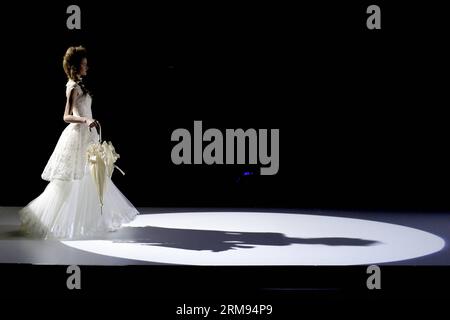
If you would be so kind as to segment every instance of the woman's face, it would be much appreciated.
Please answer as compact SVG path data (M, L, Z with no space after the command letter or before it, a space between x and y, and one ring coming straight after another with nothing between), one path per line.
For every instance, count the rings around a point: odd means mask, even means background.
M87 62L87 58L83 58L81 62L80 69L80 75L82 76L86 76L87 74L88 67Z

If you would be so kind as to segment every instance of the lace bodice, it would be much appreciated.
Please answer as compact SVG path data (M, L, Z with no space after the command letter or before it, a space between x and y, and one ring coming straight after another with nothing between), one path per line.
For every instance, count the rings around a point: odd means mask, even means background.
M76 90L78 94L74 102L73 109L73 115L92 118L92 112L91 107L92 99L89 94L84 94L81 88L75 81L70 79L66 85L66 97L69 97L70 93L73 89Z

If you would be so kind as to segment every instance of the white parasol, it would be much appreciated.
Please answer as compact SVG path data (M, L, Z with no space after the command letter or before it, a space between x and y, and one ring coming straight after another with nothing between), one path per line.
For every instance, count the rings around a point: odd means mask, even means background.
M104 196L107 186L107 178L111 178L115 167L124 175L125 174L120 168L115 165L116 160L120 157L115 151L115 149L111 142L102 141L101 130L100 123L97 122L99 127L99 142L90 143L87 148L87 158L92 178L96 187L102 212Z

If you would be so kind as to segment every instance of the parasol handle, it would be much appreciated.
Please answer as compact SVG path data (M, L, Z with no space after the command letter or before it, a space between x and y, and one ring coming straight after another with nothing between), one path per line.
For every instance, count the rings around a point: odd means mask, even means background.
M102 141L102 137L101 128L100 122L97 121L99 128L97 131L98 131L99 135L99 143L103 142Z
M100 122L99 123L96 119L97 124L98 123L99 128L98 130L96 126L96 129L99 135L99 143L103 142L102 141L101 127ZM89 131L91 131L91 128L89 128Z

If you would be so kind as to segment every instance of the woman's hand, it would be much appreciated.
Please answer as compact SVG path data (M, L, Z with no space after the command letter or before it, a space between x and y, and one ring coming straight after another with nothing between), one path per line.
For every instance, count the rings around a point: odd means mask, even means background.
M90 128L96 127L97 130L99 130L99 125L98 121L94 119L86 118L86 123L88 126L90 131L92 129Z

